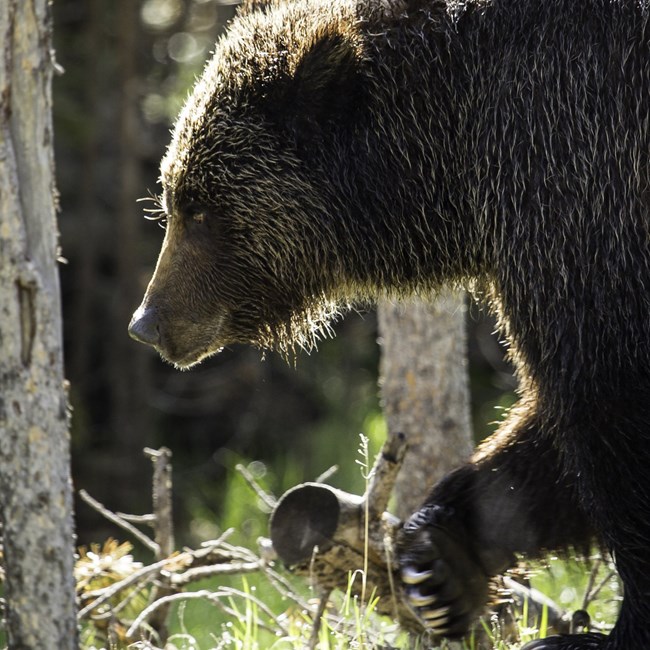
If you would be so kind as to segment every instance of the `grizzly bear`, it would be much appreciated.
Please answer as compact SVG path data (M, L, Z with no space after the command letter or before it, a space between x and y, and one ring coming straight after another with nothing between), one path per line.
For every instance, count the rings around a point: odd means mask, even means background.
M131 334L183 369L235 342L277 349L311 346L333 315L347 305L385 295L429 294L445 283L469 287L496 313L518 375L522 398L471 461L434 487L424 506L404 525L398 541L404 594L426 625L441 635L460 636L483 606L489 578L509 568L517 552L533 557L554 549L585 549L594 541L612 551L625 589L618 622L609 636L594 633L538 640L525 647L537 650L645 650L650 648L650 14L648 0L296 0L246 12L233 21L179 116L161 171L166 234L154 275L129 327Z

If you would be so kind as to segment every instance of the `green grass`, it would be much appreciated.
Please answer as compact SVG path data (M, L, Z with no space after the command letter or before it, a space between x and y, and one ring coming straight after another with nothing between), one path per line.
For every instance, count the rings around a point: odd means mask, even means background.
M211 595L197 600L186 601L174 606L170 615L171 633L164 650L212 650L228 648L246 650L304 650L311 647L327 650L356 648L362 650L385 647L408 650L448 646L443 640L437 646L411 639L391 620L376 614L377 599L370 593L365 604L351 594L352 581L363 579L360 569L349 579L347 592L334 592L321 616L319 629L314 633L314 615L320 604L318 594L311 592L302 579L289 577L294 593L293 597L273 586L267 575L259 574L212 579L193 587ZM586 587L602 581L610 569L606 563L601 567L597 579L590 578L590 569L577 561L566 562L554 559L548 565L533 569L532 583L570 612L583 607ZM545 637L548 624L547 613L544 609L538 620L533 617L525 603L516 620L521 640L515 645L506 643L486 620L483 624L491 639L494 650L511 650L532 639ZM607 578L595 599L588 606L592 620L602 626L613 623L620 600L616 580ZM83 648L157 648L155 644L140 643L130 646L119 641L102 645L102 634L96 634L92 645L89 635ZM463 650L476 650L477 644L471 637L462 646Z
M230 648L240 650L304 650L312 647L321 650L392 648L399 650L412 650L450 647L443 639L436 645L410 638L391 620L376 614L377 599L370 593L365 603L352 595L351 582L364 578L361 569L350 576L346 593L334 592L322 614L319 628L314 632L314 615L320 604L317 594L311 592L302 579L291 580L296 598L273 586L267 576L261 574L208 580L195 588L210 591L215 597L184 602L174 607L171 616L172 632L164 650L213 650ZM531 583L570 612L585 606L585 593L599 587L597 596L587 606L593 621L602 626L603 632L615 620L620 600L620 595L617 579L609 576L611 565L604 561L597 568L593 559L590 566L578 561L563 561L554 558L532 569ZM487 620L482 622L494 650L511 650L532 639L545 637L548 626L548 612L544 609L540 617L535 619L525 603L516 616L520 639L516 644L505 642ZM460 647L464 650L475 650L479 647L475 639L469 638ZM137 648L154 648L158 646L141 643L130 647ZM128 646L118 644L113 646L117 650Z

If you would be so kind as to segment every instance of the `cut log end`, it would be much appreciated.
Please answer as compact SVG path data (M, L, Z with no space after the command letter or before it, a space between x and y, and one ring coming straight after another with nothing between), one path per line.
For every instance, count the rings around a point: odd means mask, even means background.
M297 486L285 493L278 503L272 515L270 523L270 531L273 547L281 560L289 566L304 562L310 559L316 546L322 552L332 546L332 541L339 522L340 509L339 500L333 490L327 486L307 483Z

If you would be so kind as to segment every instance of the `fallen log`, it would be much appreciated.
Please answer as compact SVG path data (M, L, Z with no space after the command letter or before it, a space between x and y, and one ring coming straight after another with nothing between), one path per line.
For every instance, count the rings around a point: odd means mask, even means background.
M362 496L354 495L321 483L303 483L287 491L278 502L271 516L270 531L273 547L278 556L295 574L307 576L315 587L325 593L337 588L345 590L350 582L352 594L364 599L379 597L375 607L376 611L394 618L406 629L423 632L422 624L399 594L398 568L393 550L393 537L401 522L386 511L391 492L407 446L406 437L400 433L389 435L371 471L367 492ZM365 570L363 575L358 573L361 568Z

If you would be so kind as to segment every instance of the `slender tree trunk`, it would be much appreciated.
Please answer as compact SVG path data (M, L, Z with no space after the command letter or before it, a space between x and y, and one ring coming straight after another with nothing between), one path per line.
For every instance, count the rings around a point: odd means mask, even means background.
M468 457L473 448L469 410L469 395L466 354L465 308L464 295L445 290L433 303L417 300L401 303L382 302L379 306L379 329L382 348L381 375L382 398L389 431L406 433L409 447L395 487L397 516L405 519L420 506L428 491L434 483Z
M59 281L56 263L57 254L51 112L51 79L53 70L50 14L47 0L1 0L0 5L0 511L3 533L9 647L13 649L64 650L78 647L73 572L73 528L71 487L69 468L68 408L63 375Z

